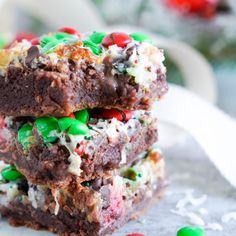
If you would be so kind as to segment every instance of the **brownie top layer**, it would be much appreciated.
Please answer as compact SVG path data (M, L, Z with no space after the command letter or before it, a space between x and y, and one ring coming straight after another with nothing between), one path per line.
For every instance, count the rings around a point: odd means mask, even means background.
M164 59L163 50L157 48L148 37L140 34L133 34L129 35L117 32L109 34L98 32L83 35L76 33L71 34L63 32L55 32L30 41L25 40L13 44L10 48L0 50L0 112L4 115L20 116L24 115L33 116L43 116L48 115L63 116L80 109L98 107L128 109L134 110L139 109L149 109L153 102L163 96L168 90L165 75L166 69L163 63Z

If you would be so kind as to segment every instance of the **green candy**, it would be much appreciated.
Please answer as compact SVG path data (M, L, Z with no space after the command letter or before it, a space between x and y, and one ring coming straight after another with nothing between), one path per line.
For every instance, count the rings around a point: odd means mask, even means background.
M203 229L199 227L195 227L191 226L193 227L184 227L178 230L177 235L178 236L206 236L206 235Z
M30 144L32 144L36 142L35 137L33 135L33 126L29 124L27 124L23 126L19 129L18 134L18 139L21 144L22 145L24 149L27 149L28 148Z
M61 32L57 32L59 33L54 34L54 37L59 40L62 39L68 39L75 38L73 35Z
M53 42L54 41L58 41L52 36L43 36L40 40L40 46L43 48L44 47L49 43Z
M90 48L92 52L96 55L97 55L101 54L102 50L99 46L91 41L89 41L85 40L84 42L83 40L83 46L86 47Z
M54 40L46 44L43 48L43 53L49 53L53 52L56 47L60 44L60 41L58 40Z
M78 120L84 123L87 123L89 118L89 114L87 109L83 109L85 110L81 110L74 113L75 116L77 120Z
M38 118L35 122L37 128L43 139L45 143L49 143L54 142L57 138L57 136L56 135L52 133L54 130L55 134L58 130L58 122L56 118L54 117L41 117L43 118Z
M72 118L68 117L63 118L59 119L58 123L59 127L60 130L63 131L67 130L76 120Z
M72 35L66 33L60 32L58 33L57 33L52 36L46 36L42 37L40 41L40 45L42 48L43 53L49 53L53 52L56 47L61 44L65 44L74 43L78 41L78 38Z
M153 43L150 37L142 33L137 33L135 32L129 35L135 40L139 42L142 42Z
M67 131L68 134L75 135L84 135L88 134L89 130L87 126L82 121L74 119L69 117L64 117L66 118L62 118L58 121L59 129L62 131Z
M68 134L75 135L84 135L88 134L89 130L89 128L85 124L78 120L75 120L75 121L71 126L68 131Z
M123 177L129 179L133 181L136 181L137 179L137 177L141 177L141 174L136 171L131 167L132 168L128 168L123 174Z
M103 32L93 32L89 37L89 38L93 43L97 44L101 44L101 43L103 39L107 34Z
M14 181L20 178L21 176L22 178L22 174L16 170L17 169L13 166L9 166L5 168L1 171L2 178L3 177L5 180L10 181Z
M4 48L4 47L7 43L7 41L5 37L0 34L0 49Z
M59 44L60 43L66 43L66 44L70 43L74 43L78 41L78 38L76 36L69 34L61 32L58 33L57 32L54 36L56 40L57 38Z

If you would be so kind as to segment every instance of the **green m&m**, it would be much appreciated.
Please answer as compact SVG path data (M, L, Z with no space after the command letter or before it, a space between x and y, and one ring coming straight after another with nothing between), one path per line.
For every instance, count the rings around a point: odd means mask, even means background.
M42 37L40 41L40 45L44 53L49 53L53 51L57 46L61 44L65 44L74 43L78 41L78 37L75 36L67 33L61 32L59 32L51 36L46 36Z
M99 46L93 42L91 41L86 40L84 41L83 42L83 46L86 47L90 48L92 52L96 55L97 55L101 54L102 50L100 46Z
M54 117L43 117L36 119L35 123L37 128L43 139L45 143L47 143L54 142L57 138L56 134L58 131L58 122L56 118Z
M177 235L178 236L206 236L206 235L203 229L199 227L191 226L193 227L184 227L178 230Z
M54 39L55 37L58 41L58 43L62 43L62 42L66 44L73 43L77 42L78 41L78 37L74 35L66 33L61 32L57 32L59 33L54 34Z
M7 41L5 37L1 34L0 35L0 49L4 48L7 43Z
M81 110L74 113L75 116L77 120L78 120L84 123L87 123L89 118L89 114L87 109L83 109L85 110Z
M89 37L89 38L93 43L97 44L101 44L102 41L106 35L106 33L102 32L93 32Z
M4 179L8 181L14 181L22 177L22 174L16 170L17 169L13 166L9 166L5 168L1 171L1 174Z
M88 134L89 130L86 124L82 122L79 120L68 117L63 118L59 119L58 123L60 131L67 131L68 134L75 135L84 135Z
M87 125L82 122L78 120L75 120L75 121L71 126L68 131L68 134L75 135L84 135L88 134L89 130L87 126Z
M18 139L21 144L22 145L24 149L27 149L28 148L30 144L34 144L36 141L34 136L33 135L33 126L29 124L26 124L20 128L18 132Z
M143 42L152 43L152 41L150 37L145 34L141 33L137 33L135 32L129 35L135 40L139 42Z
M70 127L75 121L75 119L69 117L65 117L60 119L59 118L58 123L60 131L66 131L69 127L70 129Z

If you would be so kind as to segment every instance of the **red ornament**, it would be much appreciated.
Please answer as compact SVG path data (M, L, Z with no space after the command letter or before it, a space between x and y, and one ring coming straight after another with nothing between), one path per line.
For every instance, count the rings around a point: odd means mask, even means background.
M101 111L100 115L102 118L109 119L115 118L120 121L127 121L132 118L132 112L128 110L120 111L122 110L114 109L101 109Z
M37 38L33 38L31 41L31 44L34 45L39 45L40 43L40 37L35 37Z
M180 13L187 14L195 14L201 16L201 17L210 18L215 14L217 6L219 2L219 0L166 0L167 5L172 8L174 8L180 12Z
M116 32L109 34L103 39L102 44L104 47L108 47L115 44L119 47L123 48L132 41L132 38L128 35L124 33L119 32Z
M77 35L78 31L77 33L77 30L71 27L63 27L58 29L59 32L63 32L68 34Z
M144 234L134 233L132 234L125 235L128 236L144 236Z

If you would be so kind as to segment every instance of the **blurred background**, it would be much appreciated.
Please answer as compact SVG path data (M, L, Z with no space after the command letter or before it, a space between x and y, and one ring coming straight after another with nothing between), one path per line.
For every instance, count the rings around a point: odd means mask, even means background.
M8 43L16 37L19 41L24 37L32 37L27 33L32 33L38 35L48 31L53 31L61 26L72 26L83 32L95 30L120 29L127 27L132 30L132 27L139 27L133 29L149 32L158 40L160 39L160 47L166 48L166 64L168 71L168 78L169 82L184 86L197 93L209 102L216 103L219 107L236 119L236 0L85 0L49 0L45 1L31 0L0 0L0 47L4 47ZM192 68L187 72L185 71L189 68Z

